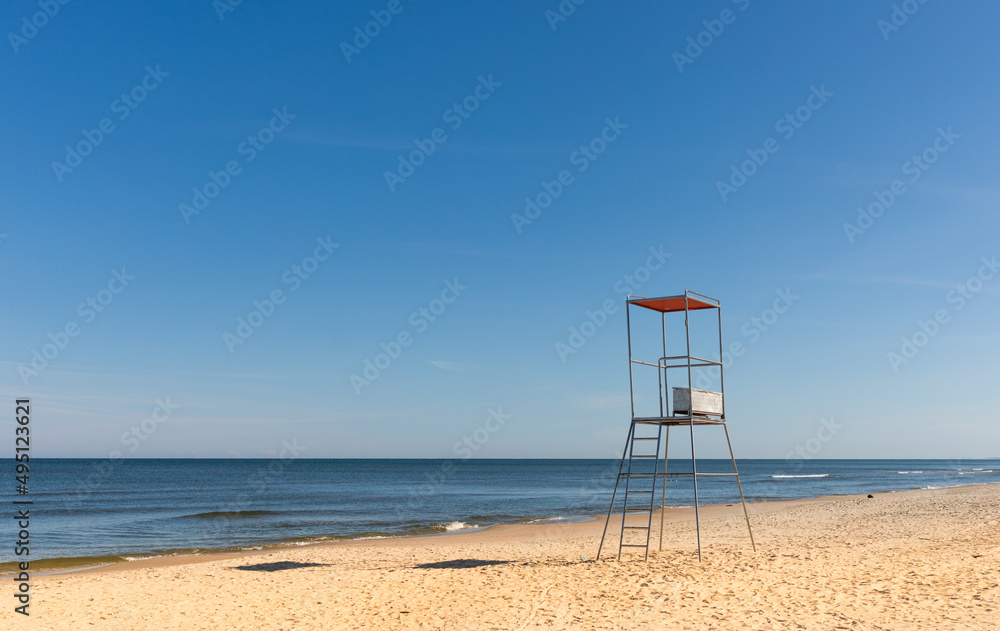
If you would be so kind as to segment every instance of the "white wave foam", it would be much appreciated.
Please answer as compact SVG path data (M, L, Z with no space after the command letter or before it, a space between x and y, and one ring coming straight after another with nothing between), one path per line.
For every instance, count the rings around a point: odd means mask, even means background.
M465 523L460 521L454 521L446 524L442 524L446 532L451 532L479 527L478 525Z
M921 470L917 470L919 471L899 471L896 473L901 474L920 474L925 473Z
M829 474L808 474L804 475L771 475L770 477L775 479L792 478L824 478L829 477Z

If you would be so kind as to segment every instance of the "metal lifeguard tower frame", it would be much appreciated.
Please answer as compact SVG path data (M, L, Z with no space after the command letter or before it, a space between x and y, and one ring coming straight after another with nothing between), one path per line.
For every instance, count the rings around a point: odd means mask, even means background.
M631 422L597 557L599 559L618 496L622 496L622 519L618 555L619 561L623 548L643 548L647 559L657 490L657 480L663 480L660 495L660 551L662 546L666 483L667 478L692 477L699 562L702 558L698 492L698 477L735 477L753 549L755 545L735 459L726 425L721 320L721 305L718 300L685 289L685 294L654 298L627 295L626 305L631 405ZM695 426L721 426L724 430L733 468L733 473L698 472L695 450L694 431ZM661 316L662 354L654 363L633 358L631 312L633 307L659 312ZM715 310L718 320L718 361L692 355L690 316L700 310ZM634 369L641 366L656 369L658 375L659 413L651 416L636 416L637 395ZM673 426L687 426L690 432L692 468L690 472L668 472L669 429ZM671 313L683 313L686 355L667 356L667 315ZM693 389L692 373L718 367L719 393ZM686 372L686 387L674 387L672 405L668 393L668 373L672 370ZM645 525L629 525L629 515L647 515ZM641 543L635 538L626 540L627 533L643 533L646 537ZM641 446L654 442L656 448L651 452L641 453ZM640 431L655 428L656 434L639 435ZM659 460L662 453L664 470L659 471Z

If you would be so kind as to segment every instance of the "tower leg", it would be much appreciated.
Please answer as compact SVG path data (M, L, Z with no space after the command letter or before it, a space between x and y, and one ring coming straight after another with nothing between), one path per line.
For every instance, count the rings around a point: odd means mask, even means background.
M724 422L723 424L732 462L736 476L739 492L748 529L749 534L754 552L756 551L755 544L750 524L747 510L743 494L738 471L729 436L728 429Z
M626 456L627 456L629 447L634 429L634 424L632 424L627 437L617 477L615 486L611 500L607 517L598 552L594 560L599 560L605 538L615 502L617 492L620 482ZM623 513L623 521L625 517Z
M663 471L663 477L661 499L661 517L659 541L659 550L662 551L662 545L664 525L665 495L665 487L668 468L669 433L670 427L668 424L665 428L664 468ZM655 479L654 481L654 488L655 486Z
M649 510L646 531L646 538L644 560L648 560L648 553L651 535L652 515L655 505L655 490L659 456L660 443L663 435L663 425L658 423L657 427L656 448L653 460L652 484L651 485Z
M694 491L696 526L698 549L698 553L699 563L702 559L702 554L700 536L700 529L699 506L698 495L697 474L695 450L695 445L693 428L694 428L693 418L690 418L690 425L691 452L692 462L692 476Z

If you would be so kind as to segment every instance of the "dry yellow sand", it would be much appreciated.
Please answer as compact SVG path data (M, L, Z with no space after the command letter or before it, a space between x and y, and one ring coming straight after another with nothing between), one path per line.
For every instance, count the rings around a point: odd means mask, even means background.
M34 578L31 618L16 615L6 606L1 628L119 631L157 630L502 629L689 629L944 630L983 631L1000 629L1000 484L879 495L754 504L750 506L758 552L751 551L739 505L703 510L704 562L697 562L691 510L669 510L662 552L653 552L646 563L636 553L618 563L613 554L594 563L580 557L594 557L603 521L562 525L503 526L472 533L448 536L326 544L237 555L152 560L117 565L107 569Z

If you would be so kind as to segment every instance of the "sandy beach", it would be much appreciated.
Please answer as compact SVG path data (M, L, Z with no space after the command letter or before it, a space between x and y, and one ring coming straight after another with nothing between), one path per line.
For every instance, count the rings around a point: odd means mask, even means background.
M750 504L758 551L752 552L738 504L702 510L704 562L697 561L692 510L667 510L662 552L656 550L660 529L653 530L653 550L647 562L635 551L617 562L617 536L612 537L608 556L593 562L604 520L567 524L504 526L448 536L340 542L248 553L150 559L68 574L32 577L31 618L13 614L12 597L4 614L4 628L119 631L133 630L484 629L727 629L1000 630L1000 484L850 497Z

